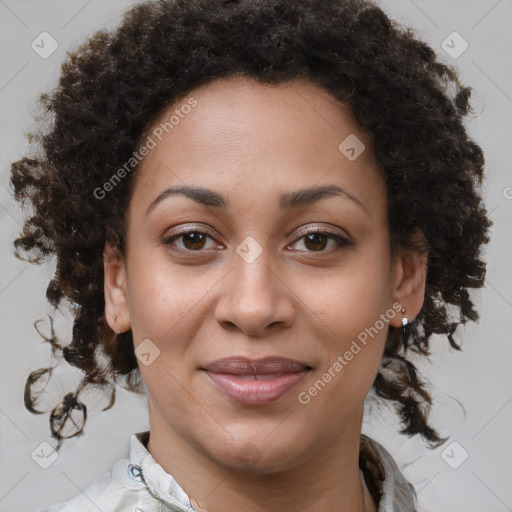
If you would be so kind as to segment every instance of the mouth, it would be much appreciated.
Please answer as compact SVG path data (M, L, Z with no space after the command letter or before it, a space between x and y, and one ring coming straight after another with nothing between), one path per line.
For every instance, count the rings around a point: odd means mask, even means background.
M263 405L277 401L293 388L311 371L312 367L304 363L294 360L274 357L257 360L253 360L242 357L225 358L207 365L201 369L213 384L216 390L221 392L231 400L237 403L250 406Z

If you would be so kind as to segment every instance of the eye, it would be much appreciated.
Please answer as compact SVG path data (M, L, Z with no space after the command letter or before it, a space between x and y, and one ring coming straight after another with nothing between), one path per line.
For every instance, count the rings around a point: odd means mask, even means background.
M336 233L320 228L316 228L309 230L297 238L294 243L303 241L304 245L308 250L308 252L324 252L329 241L334 242L330 247L339 248L352 245L354 245L344 237Z
M164 239L162 242L164 246L175 246L176 241L181 241L181 248L179 243L177 248L172 248L177 252L198 252L205 248L206 242L208 238L212 240L213 239L209 231L193 227L182 231ZM212 249L219 246L216 244L212 244Z
M214 241L210 231L195 227L191 227L173 235L165 238L161 243L166 246L171 246L172 250L181 253L201 252L205 247L208 239ZM305 231L295 239L294 244L303 241L305 247L308 252L326 252L326 249L339 248L352 245L346 238L338 234L322 228L316 228ZM210 249L218 248L219 244L213 243ZM332 243L331 247L327 247L330 240ZM176 244L179 240L180 244Z

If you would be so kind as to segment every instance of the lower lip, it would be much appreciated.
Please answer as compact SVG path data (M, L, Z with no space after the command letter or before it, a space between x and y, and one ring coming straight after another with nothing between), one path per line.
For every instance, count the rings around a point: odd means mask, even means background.
M275 401L299 383L308 372L309 370L306 369L300 372L286 373L281 376L263 380L250 379L232 374L225 374L213 373L209 371L205 372L217 387L227 396L237 402L246 405L263 405Z

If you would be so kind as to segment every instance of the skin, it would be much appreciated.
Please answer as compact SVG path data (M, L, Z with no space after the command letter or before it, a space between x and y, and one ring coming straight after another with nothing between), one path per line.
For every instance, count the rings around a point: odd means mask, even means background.
M403 315L413 320L423 304L427 256L399 250L393 256L390 248L385 184L372 152L371 141L358 125L349 106L340 103L315 84L302 80L271 87L246 78L229 78L206 84L170 106L161 119L166 119L192 96L199 103L145 157L137 171L127 216L127 250L123 256L108 246L104 253L106 313L110 327L120 333L132 328L135 347L148 338L161 352L150 365L138 364L148 390L150 433L148 449L158 463L181 484L197 510L290 511L377 511L358 466L359 445L365 400L378 371L386 342L387 323L400 328ZM297 386L274 403L247 407L234 402L215 388L200 367L217 359L237 355L252 357L279 356L305 361L313 368ZM407 310L387 320L386 324L306 406L298 401L298 394L309 389L350 347L359 334L377 322L397 301ZM340 186L362 203L340 196L325 198L299 208L280 210L278 197L287 191L332 184ZM184 184L212 189L230 201L229 209L202 205L182 195L169 196L144 215L159 193L172 186ZM365 143L366 149L354 162L346 158L337 147L351 133ZM235 250L249 236L261 246L262 254L249 264ZM208 236L200 238L180 237L168 246L161 241L187 227L211 230ZM304 231L322 227L349 240L350 244L338 245L334 239L323 236L306 238ZM238 453L247 443L260 459L251 465Z

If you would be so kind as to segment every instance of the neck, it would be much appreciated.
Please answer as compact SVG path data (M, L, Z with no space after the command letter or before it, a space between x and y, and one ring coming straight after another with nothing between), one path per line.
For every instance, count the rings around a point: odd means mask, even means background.
M328 445L318 447L291 467L281 468L271 468L258 464L259 471L245 467L235 467L220 463L203 450L197 444L176 432L150 401L149 405L150 419L150 437L147 448L157 463L168 473L172 475L189 497L194 508L200 512L221 512L227 509L251 512L305 512L335 511L352 512L377 512L377 507L366 486L363 475L359 468L359 446L362 417L362 411Z

